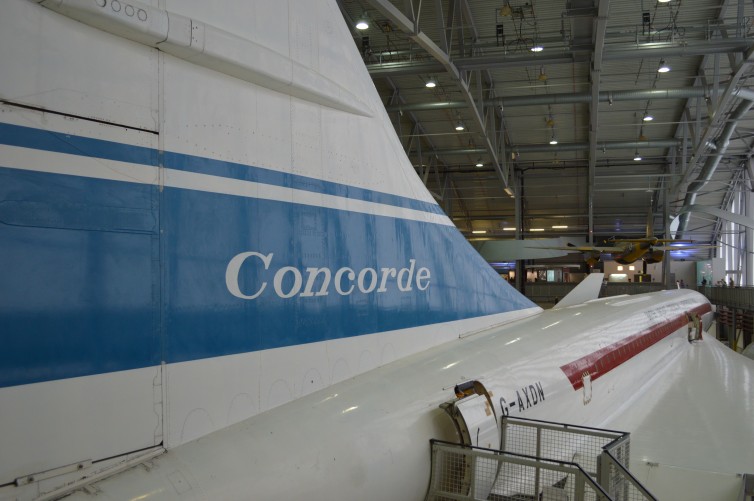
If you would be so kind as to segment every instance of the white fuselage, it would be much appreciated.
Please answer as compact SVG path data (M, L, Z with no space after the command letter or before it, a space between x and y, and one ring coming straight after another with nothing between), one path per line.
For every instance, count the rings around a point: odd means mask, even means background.
M631 297L621 297L550 311L505 326L451 342L358 376L177 448L154 460L154 468L137 468L97 486L114 499L179 499L181 492L175 485L177 478L200 499L422 499L427 488L430 468L429 439L459 440L450 419L438 406L454 398L453 385L470 380L480 380L500 406L495 412L583 425L608 425L632 400L662 367L689 348L686 311L708 309L706 299L692 291L676 290ZM575 389L564 368L573 363L584 363L583 372L591 371L591 387ZM628 343L644 337L643 346L600 375L586 365L615 358L632 349ZM669 319L679 322L668 332Z
M299 0L253 1L153 0L149 1L17 0L3 2L0 22L0 258L4 265L0 298L0 499L55 498L93 482L72 498L127 499L422 499L429 481L429 439L459 440L455 426L439 405L454 398L454 385L479 380L491 395L497 417L507 414L589 425L609 425L671 361L689 349L686 314L707 312L710 304L698 293L679 290L603 300L544 312L508 284L476 253L416 175L335 2Z

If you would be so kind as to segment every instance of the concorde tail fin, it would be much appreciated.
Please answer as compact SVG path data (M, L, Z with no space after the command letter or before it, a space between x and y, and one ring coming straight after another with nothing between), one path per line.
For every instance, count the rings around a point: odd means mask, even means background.
M3 69L0 76L0 258L5 265L0 288L0 406L3 410L0 450L15 452L0 457L0 485L86 460L91 461L60 475L87 475L101 459L177 446L353 376L464 334L540 311L513 289L473 250L428 193L406 157L335 2L284 1L166 2L108 2L11 0L4 4L0 23Z
M589 275L553 307L555 309L582 304L590 300L598 298L603 285L604 273L593 273Z

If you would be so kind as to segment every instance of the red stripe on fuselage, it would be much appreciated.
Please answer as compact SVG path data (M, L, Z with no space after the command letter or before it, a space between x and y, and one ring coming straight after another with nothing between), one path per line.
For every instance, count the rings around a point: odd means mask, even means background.
M673 319L657 324L646 330L637 334L629 336L611 345L589 354L565 365L561 366L561 370L565 373L575 390L583 388L583 377L585 373L589 374L592 380L597 379L635 356L688 324L687 314L682 314ZM694 313L699 316L711 311L711 306L707 303L694 308L687 313Z

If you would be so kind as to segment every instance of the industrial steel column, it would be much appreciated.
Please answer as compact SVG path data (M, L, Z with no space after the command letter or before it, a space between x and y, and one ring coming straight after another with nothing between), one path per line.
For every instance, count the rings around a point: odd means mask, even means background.
M513 173L513 180L515 197L514 201L515 213L515 236L516 240L523 240L523 206L522 202L523 196L523 185L520 172L514 168L511 169ZM524 294L525 274L525 260L518 259L515 263L515 281L516 289Z

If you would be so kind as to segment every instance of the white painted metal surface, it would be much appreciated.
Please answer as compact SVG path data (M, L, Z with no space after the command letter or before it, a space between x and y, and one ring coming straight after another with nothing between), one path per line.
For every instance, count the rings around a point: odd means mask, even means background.
M733 364L740 355L718 352L714 341L688 344L685 327L593 382L591 403L585 405L580 390L574 390L559 367L595 346L607 345L644 326L637 319L646 318L641 302L622 306L620 320L606 325L604 310L612 307L609 300L550 312L428 350L332 386L175 449L157 460L149 472L137 468L97 486L115 499L145 495L152 499L178 499L178 494L167 477L178 469L198 497L244 498L250 488L261 499L389 498L421 499L429 476L428 439L433 438L457 440L450 419L437 407L450 397L453 384L469 380L469 373L483 380L501 408L511 414L633 431L632 456L646 458L647 451L637 427L658 403L652 396L660 375L669 370L685 371L685 359L700 351ZM664 446L677 451L676 464L685 465L688 439L705 443L700 437L712 432L703 421L690 424L696 430L692 438L668 441L657 435L652 449ZM702 301L694 292L679 290L651 295L656 308L662 309L685 300ZM735 464L752 464L752 450L739 447ZM744 413L750 404L732 397L727 405ZM739 426L737 438L754 437L752 430ZM659 483L650 475L643 479L651 489ZM535 402L529 387L543 389ZM753 374L750 365L741 365L742 374ZM253 476L253 487L239 479L249 475ZM731 464L722 457L718 467ZM295 482L279 482L280 475ZM696 499L693 492L684 492L685 496Z
M491 402L487 395L481 394L473 394L456 401L453 405L452 416L457 423L465 444L490 449L499 449L501 438L498 418ZM495 482L495 476L488 471L490 465L483 462L476 462L466 467L476 470L470 475L473 480L473 489L470 495L476 499L487 499Z
M689 345L684 325L602 373L590 373L590 399L568 376L626 339L705 304L703 297L685 290L647 295L644 300L602 300L543 313L535 307L362 335L205 358L0 389L1 471L7 480L49 469L128 452L162 443L170 450L146 464L97 483L94 490L101 499L421 499L429 476L429 438L456 439L452 423L437 406L452 396L448 388L470 380L482 380L494 398L495 411L583 424L610 426L630 408L639 414L622 425L634 432L658 402L642 398L656 381L651 376L673 367L686 374L688 353L712 349L705 342ZM207 59L163 52L136 36L108 33L110 21L84 16L88 26L30 1L14 0L3 5L0 20L1 96L41 110L1 107L3 123L149 149L263 168L273 173L307 175L315 182L331 182L423 203L433 202L405 157L380 102L343 26L334 2L228 2L221 7L203 1L159 1L147 6L214 26ZM376 201L318 194L304 187L258 186L250 181L192 174L160 162L156 167L6 144L0 151L3 168L30 174L55 173L77 179L125 182L152 187L161 193L170 188L267 200L300 206L431 223L451 232L450 223L444 214ZM298 91L286 93L227 69L217 58L243 56L223 48L238 48L238 36L275 53L272 61L304 66L346 89L368 108L361 113L346 112ZM0 497L32 498L57 486L30 483L26 487L2 486ZM722 367L734 367L749 379L754 373L751 363L714 352ZM200 286L223 287L222 273L215 284L182 284L171 291L193 308L191 292ZM373 246L378 259L393 249L417 244L409 239L387 247ZM733 407L752 394L751 384L741 396L725 395ZM452 284L475 279L443 270ZM444 248L450 261L467 256ZM754 465L750 451L742 451L739 459ZM85 119L46 113L48 107ZM750 427L737 436L754 439ZM80 490L71 499L92 498ZM210 204L201 216L215 217ZM264 221L264 214L257 214L251 225ZM710 436L704 424L698 428L701 436ZM353 297L352 309L363 306ZM232 43L221 45L226 33Z
M7 453L0 454L0 471L13 480L72 463L109 457L160 444L162 440L161 404L162 396L160 366L116 373L61 380L0 389L0 421L3 431L0 435L0 448ZM95 412L81 413L82 408L96 409Z
M461 421L469 436L469 445L497 450L500 446L500 440L499 425L494 411L485 395L471 395L454 404Z

